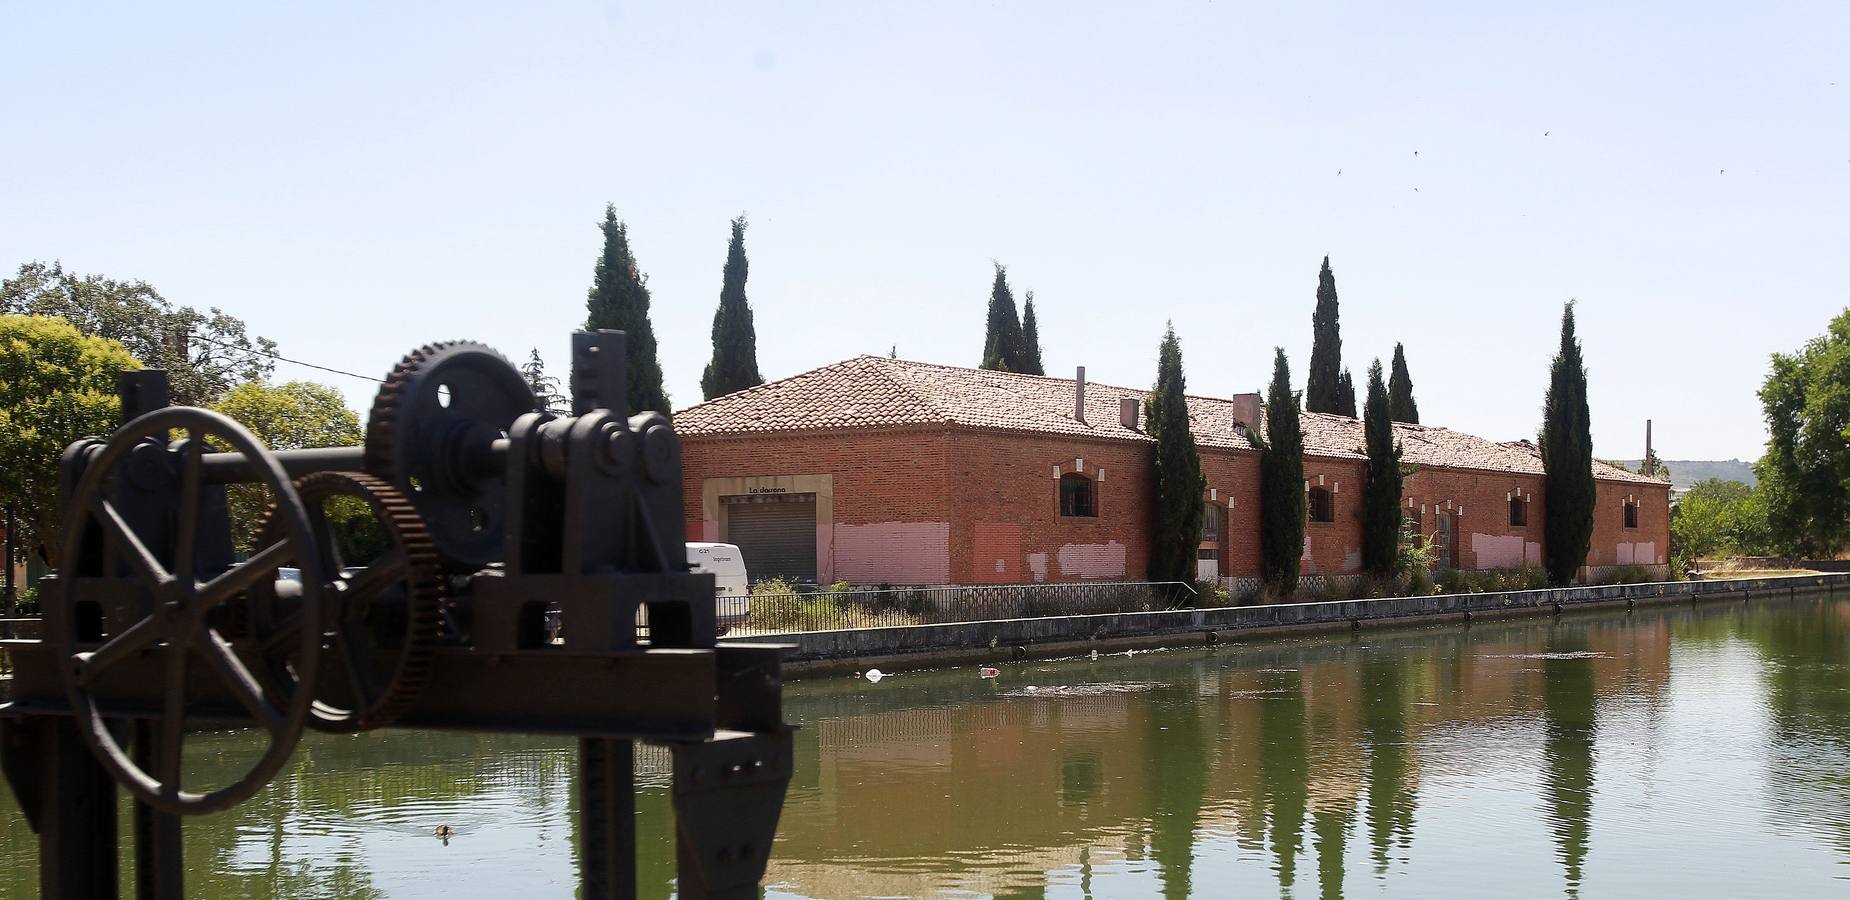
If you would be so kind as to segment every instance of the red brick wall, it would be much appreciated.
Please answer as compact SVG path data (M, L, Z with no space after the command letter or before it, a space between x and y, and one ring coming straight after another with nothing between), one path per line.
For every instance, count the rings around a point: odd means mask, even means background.
M1150 444L1118 441L1071 440L1058 437L977 431L952 432L947 455L951 468L951 574L958 583L1006 581L1142 580L1147 570L1150 511ZM1098 517L1060 517L1056 466L1063 474L1078 471L1096 480L1101 467L1105 479L1096 483ZM1018 542L1005 546L997 525L1019 525ZM1020 572L1021 578L1003 578L1008 572Z
M833 477L833 526L944 522L948 527L948 580L954 583L1000 583L1146 577L1151 486L1149 444L959 429L845 433L737 438L684 438L684 474L688 538L703 539L701 486L705 478L827 474ZM1441 512L1456 515L1459 567L1485 569L1539 561L1544 525L1541 476L1424 467L1407 476L1404 492L1420 515L1422 533L1434 534ZM1662 564L1668 552L1668 489L1661 485L1601 481L1599 487L1595 537L1587 565ZM1206 447L1202 454L1203 474L1227 516L1220 571L1223 576L1259 575L1259 454ZM1308 457L1305 462L1306 479L1333 489L1334 522L1307 523L1304 574L1346 574L1360 571L1362 461ZM1077 459L1092 479L1102 467L1107 477L1096 485L1098 518L1061 517L1056 470L1073 473ZM1508 496L1518 490L1532 497L1525 526L1509 525ZM1628 493L1639 501L1638 529L1623 529L1621 504ZM819 566L833 578L835 560L819 560ZM854 578L854 564L839 575Z

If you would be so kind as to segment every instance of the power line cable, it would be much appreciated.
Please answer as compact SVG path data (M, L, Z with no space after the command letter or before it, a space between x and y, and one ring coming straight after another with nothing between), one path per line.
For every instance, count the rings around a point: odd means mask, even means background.
M189 337L193 340L197 340L221 346L238 351L266 357L276 360L323 371L383 384L385 379L360 374L289 358L274 353L258 350L195 334Z

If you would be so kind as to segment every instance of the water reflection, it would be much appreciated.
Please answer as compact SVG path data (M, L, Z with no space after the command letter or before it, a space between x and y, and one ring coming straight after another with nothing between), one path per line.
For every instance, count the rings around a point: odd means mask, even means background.
M1006 667L996 682L966 669L865 681L836 678L792 685L786 703L799 731L797 767L766 887L768 897L968 897L1471 896L1490 883L1515 894L1667 894L1828 893L1850 870L1850 606L1850 602L1805 601L1502 623ZM379 897L568 895L576 877L574 744L562 740L393 732L306 740L286 778L232 812L187 822L188 883L195 896ZM642 897L672 894L673 845L663 760L645 752L638 813ZM34 895L33 844L8 796L0 799L0 894ZM1664 815L1649 798L1676 809L1743 804L1765 824L1709 840L1700 816ZM1766 790L1679 774L1705 767L1718 728ZM200 739L199 776L235 771L245 738L228 734ZM1700 845L1739 855L1685 875L1673 849ZM445 822L460 832L446 848L429 830Z

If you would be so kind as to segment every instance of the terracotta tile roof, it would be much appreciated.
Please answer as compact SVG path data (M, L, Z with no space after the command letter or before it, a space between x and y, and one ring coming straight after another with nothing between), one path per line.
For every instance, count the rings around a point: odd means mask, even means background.
M1121 426L1118 401L1128 398L1147 403L1148 390L1086 382L1086 422L1073 418L1073 379L1025 375L866 356L861 356L694 405L675 414L675 429L684 436L780 433L923 425L952 426L1139 441L1151 440L1146 433ZM1527 441L1499 443L1439 427L1396 424L1406 462L1424 465L1542 474L1540 455ZM1227 398L1188 397L1193 432L1202 447L1251 450L1253 445ZM1338 416L1305 412L1302 417L1307 455L1328 458L1364 459L1362 422ZM1650 483L1655 480L1596 462L1596 478Z

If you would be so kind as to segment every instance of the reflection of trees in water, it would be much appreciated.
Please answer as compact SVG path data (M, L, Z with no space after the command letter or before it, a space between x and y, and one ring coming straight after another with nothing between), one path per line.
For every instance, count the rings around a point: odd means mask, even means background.
M1282 892L1288 895L1294 883L1296 859L1300 849L1309 796L1309 748L1306 707L1300 674L1292 670L1264 672L1260 683L1268 695L1260 702L1258 725L1262 790L1270 816L1269 836L1275 859L1275 867Z
M1388 868L1390 849L1397 840L1403 850L1410 846L1417 800L1412 747L1407 718L1411 699L1407 682L1411 668L1396 654L1377 652L1366 654L1361 661L1361 725L1369 750L1367 813L1372 857L1377 875L1384 875Z
M1199 662L1160 689L1149 693L1144 720L1146 753L1144 757L1152 809L1150 850L1161 871L1164 898L1185 898L1190 895L1195 836L1207 786L1209 740L1201 718L1201 704L1194 690L1202 669Z
M1542 778L1546 811L1557 847L1557 855L1565 869L1569 896L1577 895L1583 876L1583 865L1587 852L1594 781L1595 685L1594 659L1586 657L1565 658L1553 657L1542 659L1545 773ZM1559 622L1546 645L1551 655L1587 650L1585 628Z
M1751 617L1742 632L1762 653L1766 702L1773 730L1773 747L1768 756L1768 777L1783 816L1800 818L1828 834L1844 862L1850 863L1850 821L1843 812L1850 807L1850 775L1837 763L1850 753L1850 603L1817 601L1796 607L1790 615Z

